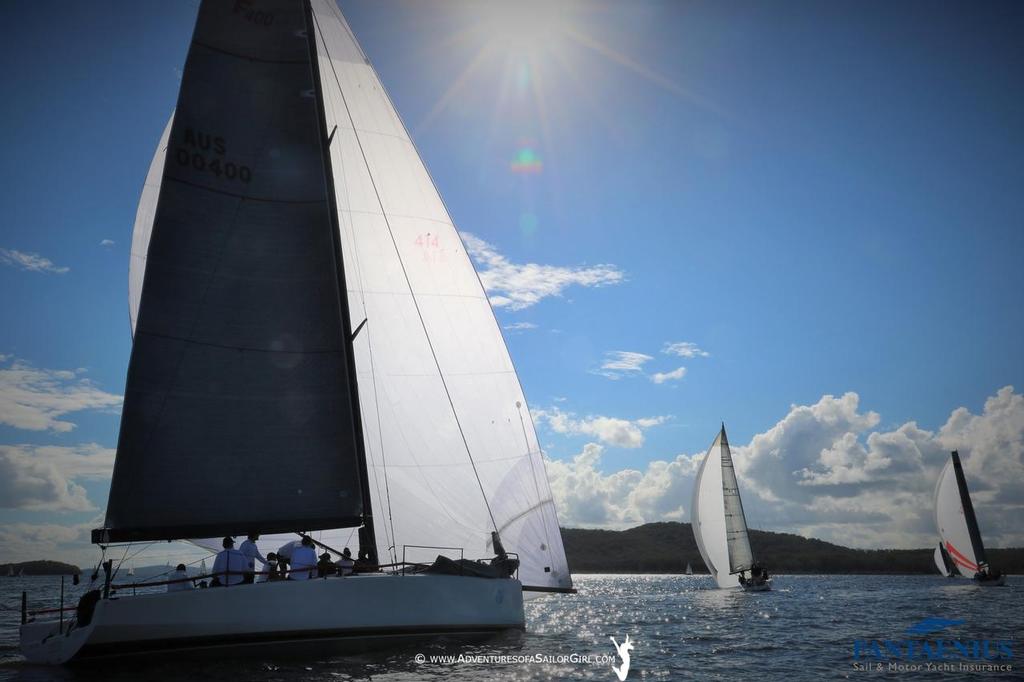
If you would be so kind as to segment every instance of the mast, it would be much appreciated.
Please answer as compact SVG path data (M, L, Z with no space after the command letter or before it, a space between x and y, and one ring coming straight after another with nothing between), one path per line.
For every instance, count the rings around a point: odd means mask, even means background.
M972 546L979 571L987 567L988 563L985 557L984 548L972 503L967 486L958 451L954 450L951 454L954 471L960 496L961 504L968 529Z
M353 345L354 336L352 332L343 256L341 251L339 219L337 209L337 200L330 154L330 143L334 135L327 131L323 92L316 43L317 30L310 0L303 0L303 7L319 130L331 228L334 261L337 275L337 291L340 314L342 338L347 350L348 379L354 421L356 453L361 493L364 501L362 517L363 525L359 531L359 557L375 565L378 563L376 540L372 514L372 501L369 483L367 459Z

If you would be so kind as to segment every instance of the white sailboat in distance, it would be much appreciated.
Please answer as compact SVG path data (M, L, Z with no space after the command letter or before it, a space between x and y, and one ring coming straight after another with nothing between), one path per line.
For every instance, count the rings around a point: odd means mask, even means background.
M701 556L719 588L741 587L747 591L768 591L772 585L767 571L754 560L731 454L724 425L712 444L697 473L691 507L692 527Z
M940 551L947 553L955 572L964 577L973 579L976 584L984 586L1002 586L1006 579L1000 572L990 569L958 452L954 451L940 474L935 493L935 504L936 524L940 537Z
M685 574L688 575L693 575L693 571L690 563L688 562L687 562L685 570Z
M202 0L183 73L177 105L150 166L133 231L129 294L133 341L105 526L92 533L101 550L132 543L259 534L263 554L304 531L328 551L357 547L356 575L112 597L108 561L103 589L86 594L72 620L29 621L21 626L21 649L30 661L51 663L159 652L350 643L439 635L479 635L525 627L523 594L573 590L540 447L520 384L486 294L449 215L392 103L333 0Z

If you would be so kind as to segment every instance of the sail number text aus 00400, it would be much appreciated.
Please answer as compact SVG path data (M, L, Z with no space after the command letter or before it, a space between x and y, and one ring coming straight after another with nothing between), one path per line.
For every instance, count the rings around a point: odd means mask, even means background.
M196 131L190 128L186 128L183 137L183 145L178 147L175 151L175 160L179 166L190 167L196 171L209 173L219 178L223 177L229 180L237 180L244 183L251 182L252 172L248 166L239 164L224 159L226 152L226 143L223 137Z

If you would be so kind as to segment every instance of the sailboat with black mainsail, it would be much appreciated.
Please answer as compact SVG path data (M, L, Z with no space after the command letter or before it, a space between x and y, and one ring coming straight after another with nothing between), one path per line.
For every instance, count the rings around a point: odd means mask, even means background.
M1002 586L1006 580L1000 572L991 570L986 558L985 550L958 451L953 451L950 458L940 474L935 493L935 504L936 524L940 537L939 551L943 552L952 565L950 573L954 571L964 577L973 579L976 584L984 586Z
M134 228L129 287L133 343L105 526L92 534L102 550L126 543L261 534L261 550L304 531L327 548L356 543L365 573L352 577L272 582L124 597L112 594L109 561L104 589L92 592L73 619L23 622L21 649L30 661L51 663L153 652L448 634L480 634L524 626L523 593L573 591L538 439L516 373L480 281L443 203L388 96L333 0L267 0L246 3L202 1L174 113L162 137L146 181ZM255 613L275 613L274 619L243 617Z
M725 429L723 424L698 470L691 507L692 526L699 552L719 588L740 587L747 591L768 591L772 585L767 571L754 560L737 480Z

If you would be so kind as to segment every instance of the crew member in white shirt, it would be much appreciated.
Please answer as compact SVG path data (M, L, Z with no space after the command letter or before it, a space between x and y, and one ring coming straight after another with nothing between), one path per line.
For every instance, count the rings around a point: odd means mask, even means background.
M256 543L259 539L259 535L251 532L241 544L238 550L247 558L249 570L255 578L256 567L254 562L259 561L261 565L261 573L266 571L267 560L260 552ZM251 578L248 582L254 582Z
M351 575L353 572L354 563L351 557L351 552L349 548L345 547L340 558L337 563L340 575L345 576Z
M298 547L294 548L291 555L291 568L288 578L291 580L306 580L314 577L317 569L317 557L312 539L307 536L303 536L301 543Z
M243 582L248 568L248 560L242 553L234 548L234 539L230 536L224 538L222 545L224 549L216 555L212 570L214 585L235 585Z
M182 581L180 582L170 582L167 586L167 592L185 591L194 589L194 584L188 580L187 570L184 564L178 564L174 572L169 579L172 581Z

